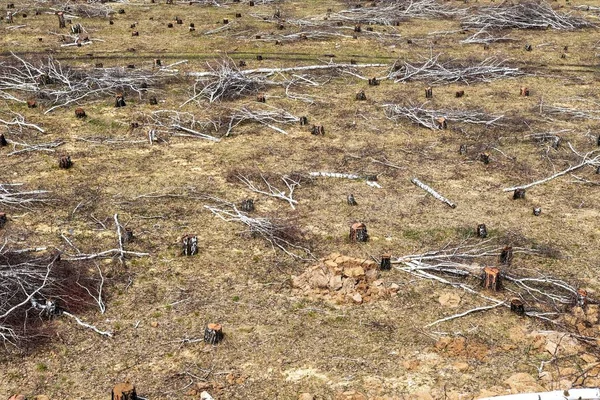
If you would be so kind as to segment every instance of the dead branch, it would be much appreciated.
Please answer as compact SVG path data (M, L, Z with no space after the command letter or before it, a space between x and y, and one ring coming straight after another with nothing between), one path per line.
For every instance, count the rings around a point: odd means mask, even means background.
M433 189L416 178L412 178L411 181L414 184L418 187L424 190L438 200L446 204L452 208L456 208L456 204L441 195Z
M381 186L375 181L371 179L371 176L361 176L353 174L338 173L328 172L310 172L308 176L315 177L322 177L337 178L355 180L365 180L366 184L369 186L377 188L381 188Z
M225 118L229 120L225 136L229 136L233 129L241 124L252 122L261 124L280 133L289 134L285 131L274 124L294 124L299 122L300 118L291 114L286 110L274 107L270 107L266 110L254 110L247 107L241 107L241 108L231 110L230 115Z
M297 200L293 199L294 190L300 186L301 177L296 176L284 175L280 176L281 181L286 185L287 194L285 190L281 190L269 181L269 180L265 175L261 173L260 176L262 182L258 183L254 183L252 179L239 173L238 172L237 178L249 188L253 192L280 199L288 202L293 210L295 210L295 205L298 204Z
M0 204L15 207L26 207L35 203L43 203L50 200L46 195L51 192L43 190L23 191L19 188L24 185L20 183L13 184L3 183L5 184L0 183Z
M65 142L58 140L51 142L47 143L31 144L17 142L13 140L6 140L9 144L13 145L13 151L7 154L7 156L12 156L24 153L39 151L46 152L55 152L55 148L56 148L64 144ZM16 150L16 146L23 147L22 149Z
M160 131L167 132L174 136L181 136L199 138L215 142L219 142L220 138L198 131L200 130L204 131L209 130L218 130L220 125L212 121L198 121L194 115L190 113L171 110L157 110L150 114L141 116L146 120L146 123L155 133Z
M10 111L12 118L11 120L0 119L0 124L5 126L8 132L15 133L16 131L12 128L16 126L18 133L22 133L25 130L33 130L37 131L41 133L45 133L45 130L35 124L25 122L25 118L23 115ZM1 92L0 95L1 98Z

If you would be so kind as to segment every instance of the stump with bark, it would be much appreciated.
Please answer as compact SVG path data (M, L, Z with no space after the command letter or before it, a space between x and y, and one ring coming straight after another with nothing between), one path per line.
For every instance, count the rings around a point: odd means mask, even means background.
M308 118L306 116L302 116L299 118L299 122L301 126L304 126L308 124Z
M484 267L482 274L482 286L487 289L494 291L498 291L501 290L501 284L502 286L501 278L501 274L499 269L495 267Z
M357 101L363 101L367 100L366 94L365 94L364 90L361 90L361 91L357 93L355 97Z
M503 248L499 257L500 264L510 266L512 262L513 258L513 250L511 246L507 246Z
M383 254L381 258L380 266L380 270L391 270L391 255L389 254Z
M0 147L4 147L8 145L8 143L4 135L5 134L0 134Z
M73 164L71 160L70 156L66 155L68 156L61 156L59 159L59 168L64 169L69 169L72 165Z
M256 57L257 61L261 61L263 60L263 56L261 55L257 55Z
M517 190L516 188L513 194L513 200L519 199L523 199L525 198L526 190L521 188L518 188Z
M538 216L541 215L542 210L541 207L534 207L533 210L533 214L534 216Z
M432 87L427 87L425 90L425 95L426 99L430 99L433 98L432 89Z
M581 288L577 290L576 301L576 302L579 307L584 307L587 305L588 299L588 294L586 290Z
M175 26L171 23L168 23L167 26L167 28L172 28Z
M157 97L150 97L149 100L149 104L152 105L157 105L158 103L157 99L155 98Z
M446 118L442 117L435 119L435 121L436 127L441 130L447 129L447 122Z
M136 400L138 399L136 391L135 386L128 382L120 383L114 386L111 393L111 400Z
M175 18L176 24L183 24L183 20L181 18L177 17Z
M525 50L528 51L532 51L532 49L533 49L531 44L526 44L525 46Z
M368 237L369 237L365 223L357 222L352 224L350 229L349 238L351 242L364 242L368 241Z
M465 144L461 144L459 150L459 154L462 155L466 155L467 151L467 146Z
M520 90L520 96L528 97L530 93L529 89L526 87L521 87Z
M7 222L8 220L5 212L0 212L0 228L3 228Z
M316 135L325 135L324 128L322 125L313 125L312 129L311 130L311 134Z
M87 116L83 108L76 108L75 110L75 114L76 118L82 119L87 117L85 116Z
M183 255L188 256L192 256L197 254L198 252L198 243L197 236L193 235L185 235L182 239L182 244L183 248L182 251Z
M354 30L354 32L359 33L362 31L361 25L355 25Z
M347 204L351 206L356 206L357 204L357 203L352 193L347 196Z
M480 153L479 157L480 161L482 161L485 165L489 164L490 160L490 153L486 152L482 152L484 153Z
M380 81L376 78L374 77L368 80L368 84L371 86L376 86L380 85Z
M37 107L37 103L35 99L31 99L27 100L27 107L30 108L35 108Z
M131 35L133 37L137 37L139 36L139 32L137 31L133 31Z
M253 199L246 199L241 202L240 209L245 212L253 212L255 209L254 203Z
M213 345L217 344L223 340L224 336L221 325L212 323L207 325L205 329L204 336L204 342Z
M95 68L103 68L103 63L96 63L95 66Z
M488 234L487 229L485 224L479 224L477 227L476 232L478 237L482 238L486 238Z
M256 97L257 102L266 103L266 97L264 93L260 93L258 94L257 95L257 99Z
M242 60L241 59L238 63L238 66L241 67L246 67L247 65L246 61Z
M464 96L465 93L464 90L460 90L462 91L456 91L455 96L456 98L460 98Z
M117 93L115 97L115 107L122 107L126 106L126 104L124 100L124 96L123 93Z
M240 13L236 13L235 16L237 18L241 18L242 16L242 14Z
M516 314L521 316L525 314L525 311L523 302L518 298L512 298L510 301L510 307L511 311L516 313Z
M59 21L59 29L64 28L66 28L66 24L63 12L57 12L57 16Z

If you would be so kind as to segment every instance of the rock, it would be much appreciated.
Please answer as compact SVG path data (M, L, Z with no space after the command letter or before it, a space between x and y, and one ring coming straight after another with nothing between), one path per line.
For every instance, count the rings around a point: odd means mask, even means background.
M411 399L424 400L433 400L433 396L431 394L431 389L428 387L423 387L420 391L413 393L409 396Z
M331 269L334 269L338 267L338 264L333 261L329 260L325 260L324 265Z
M586 321L592 324L597 324L599 320L599 305L593 304L591 304L587 306L586 315Z
M350 293L354 291L355 289L356 283L355 279L351 278L346 278L342 280L342 289L344 292L345 293Z
M316 270L311 276L309 280L309 283L312 288L318 288L320 289L327 288L329 283L329 277L321 270Z
M364 276L365 274L363 267L359 266L355 266L353 267L345 267L344 270L344 275L348 277L352 277L356 278Z
M295 288L303 288L307 283L306 278L303 273L303 275L297 276L292 276L292 286Z
M365 272L365 278L368 283L371 283L375 281L379 278L379 273L377 269L370 269Z
M354 391L347 391L342 393L335 396L335 400L367 400L367 397L361 393Z
M359 304L362 303L363 299L360 293L355 293L352 297L352 299L354 302Z
M455 369L462 372L463 371L465 371L469 369L469 364L464 362L457 362L452 365L452 367Z
M208 392L204 391L200 394L200 399L203 400L214 400L214 399Z
M459 306L461 301L461 297L457 294L452 292L446 292L441 295L438 299L439 302L442 306L451 308L455 308Z
M598 358L590 354L587 354L587 353L580 356L582 360L589 364L598 362Z
M151 327L156 328L160 325L159 324L157 321L151 321L150 324Z
M525 373L515 373L503 382L510 387L510 389L512 394L523 393L529 393L542 392L546 390L543 387L537 383L537 381L534 377L529 374Z
M298 398L298 400L315 400L315 396L309 393L301 393Z
M391 283L393 284L390 284L389 288L388 288L391 293L395 293L399 291L399 285L395 283Z
M339 275L333 275L329 280L328 287L329 285L329 289L336 291L342 288L342 277Z

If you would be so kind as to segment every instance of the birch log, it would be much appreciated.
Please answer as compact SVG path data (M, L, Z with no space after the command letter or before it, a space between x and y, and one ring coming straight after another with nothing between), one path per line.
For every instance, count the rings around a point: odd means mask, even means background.
M456 204L448 199L441 195L433 189L420 181L416 178L412 178L411 182L420 188L424 190L430 194L435 198L440 201L441 201L446 204L452 208L456 208Z

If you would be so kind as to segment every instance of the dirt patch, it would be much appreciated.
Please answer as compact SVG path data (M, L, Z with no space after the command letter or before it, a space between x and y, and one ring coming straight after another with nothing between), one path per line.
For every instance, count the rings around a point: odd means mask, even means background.
M381 279L377 264L373 261L344 256L337 253L333 253L320 260L318 264L311 266L302 274L298 276L292 276L292 284L298 293L312 297L333 301L339 304L344 303L351 303L358 304L392 296L397 293L399 286L395 284L387 284Z

